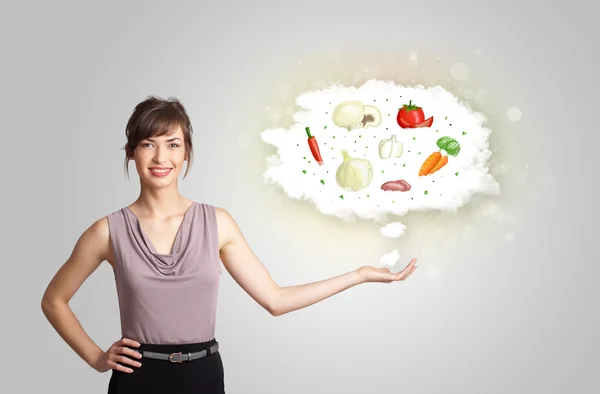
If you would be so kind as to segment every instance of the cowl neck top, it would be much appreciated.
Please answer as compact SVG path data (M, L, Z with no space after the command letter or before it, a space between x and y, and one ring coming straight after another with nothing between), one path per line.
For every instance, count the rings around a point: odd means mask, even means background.
M222 272L220 261L215 206L194 202L184 215L178 230L170 254L159 253L143 230L136 215L127 207L108 215L111 242L114 251L115 265L114 271L120 311L122 336L147 344L178 344L204 342L214 339L217 299L220 276Z
M194 202L185 213L181 223L176 234L173 246L170 254L161 254L157 252L149 237L145 234L137 217L128 207L123 208L125 214L134 239L142 252L151 264L163 275L177 275L181 273L181 269L185 262L185 258L191 232L191 227L194 222L196 203Z

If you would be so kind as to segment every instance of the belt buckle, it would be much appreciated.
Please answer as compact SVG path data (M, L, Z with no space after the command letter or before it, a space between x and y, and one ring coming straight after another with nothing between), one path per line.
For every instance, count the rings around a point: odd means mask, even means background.
M169 361L173 363L181 363L184 361L182 360L173 360L173 356L176 355L182 355L182 353L180 352L176 353L171 353L169 356Z

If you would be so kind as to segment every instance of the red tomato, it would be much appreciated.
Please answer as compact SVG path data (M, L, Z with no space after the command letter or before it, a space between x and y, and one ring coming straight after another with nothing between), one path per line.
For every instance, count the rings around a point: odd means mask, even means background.
M418 128L429 127L432 125L433 121L433 116L422 122L411 126L411 128Z
M410 128L417 124L422 123L425 119L423 110L419 107L412 104L412 100L410 100L409 104L405 104L401 109L400 107L397 117L397 121L401 128Z

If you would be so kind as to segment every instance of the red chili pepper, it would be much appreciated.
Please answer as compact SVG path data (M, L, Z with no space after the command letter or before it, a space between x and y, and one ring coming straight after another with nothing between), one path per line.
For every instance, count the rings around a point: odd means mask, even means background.
M319 165L323 165L323 162L317 142L315 137L311 135L309 127L305 127L308 137L308 143L312 154L314 158L318 163Z

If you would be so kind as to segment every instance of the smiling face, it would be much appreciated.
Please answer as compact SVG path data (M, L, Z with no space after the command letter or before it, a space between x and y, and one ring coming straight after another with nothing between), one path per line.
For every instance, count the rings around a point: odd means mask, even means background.
M186 147L184 141L184 134L179 126L175 131L161 136L154 136L141 140L133 152L133 157L141 182L149 185L158 186L165 186L177 180L180 173L187 158Z
M177 180L185 161L187 161L187 167L183 179L187 175L193 160L192 128L189 117L183 105L176 98L163 99L151 96L136 106L127 123L125 132L127 139L125 146L125 160L124 165L126 174L129 175L129 161L134 160L140 179L143 184L163 186Z

